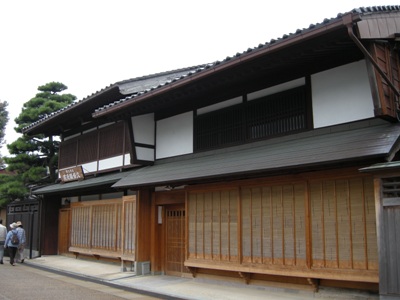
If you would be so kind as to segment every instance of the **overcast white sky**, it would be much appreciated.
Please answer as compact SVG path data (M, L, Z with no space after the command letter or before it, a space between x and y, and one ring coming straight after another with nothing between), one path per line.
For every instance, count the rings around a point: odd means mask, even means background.
M6 132L6 143L12 143L18 136L13 129L15 126L14 119L20 114L23 104L35 96L38 86L54 81L62 82L69 87L66 92L76 95L79 100L118 81L145 75L221 60L236 53L294 32L298 29L308 28L310 24L321 23L323 19L336 17L338 13L343 13L359 7L390 5L395 3L379 0L334 0L330 1L300 0L281 1L259 0L238 1L234 0L144 0L140 1L136 0L22 0L22 1L0 1L0 100L9 102L10 119ZM2 155L8 155L5 145L1 151Z

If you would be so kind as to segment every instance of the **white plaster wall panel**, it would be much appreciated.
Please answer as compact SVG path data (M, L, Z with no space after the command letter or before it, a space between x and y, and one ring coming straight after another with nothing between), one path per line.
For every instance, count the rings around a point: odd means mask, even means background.
M145 114L147 115L136 116L131 118L132 122L133 131L135 140L136 143L140 143L145 144L154 145L155 140L154 135L155 137L155 127L154 114Z
M113 157L105 159L99 160L99 171L114 168L122 167L123 165L123 155L121 155L119 156Z
M131 161L131 157L129 153L127 154L125 154L124 157L124 165L126 166L131 164L130 159Z
M287 82L274 86L254 92L248 94L247 99L249 101L257 99L263 97L281 92L301 86L305 85L305 77Z
M153 161L154 161L154 149L147 148L141 147L136 147L136 156L138 160Z
M368 78L367 68L365 60L356 62L315 74L311 76L312 88L312 100L314 124L314 128L318 128L343 123L374 117L374 110L372 96Z
M193 112L188 112L182 114L161 120L157 122L156 145L156 157L157 159L169 157L191 153L193 152Z
M243 97L241 96L238 97L217 103L216 104L204 107L197 110L197 115L199 115L214 111L231 106L242 103L243 101Z
M96 172L97 170L97 161L93 162L91 162L83 164L82 163L82 168L85 175L85 173Z

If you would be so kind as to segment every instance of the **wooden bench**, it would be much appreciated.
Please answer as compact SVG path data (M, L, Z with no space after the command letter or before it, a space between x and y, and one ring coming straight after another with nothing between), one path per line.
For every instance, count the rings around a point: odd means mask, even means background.
M240 277L244 279L245 283L249 284L252 274L259 274L306 278L309 284L317 291L318 289L320 279L348 281L374 283L379 283L379 275L377 270L350 270L338 269L316 268L311 269L287 266L280 266L256 264L243 264L220 262L200 260L195 260L191 259L184 262L184 264L191 273L193 277L196 277L198 269L222 270L225 271L237 272Z
M98 261L101 257L116 259L124 261L130 261L134 262L135 261L135 257L131 255L130 256L126 255L124 255L120 252L113 251L109 250L95 249L91 248L91 249L76 247L69 247L69 251L73 253L77 259L80 253L81 254L95 257Z

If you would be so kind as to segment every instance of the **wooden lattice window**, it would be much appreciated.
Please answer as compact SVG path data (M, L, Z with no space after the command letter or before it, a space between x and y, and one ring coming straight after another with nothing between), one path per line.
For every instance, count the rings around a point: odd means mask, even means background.
M231 190L224 190L212 192L190 192L188 205L189 233L188 256L191 258L199 258L220 261L238 261L238 191L235 189Z
M306 87L304 86L286 91L223 109L201 115L195 117L194 128L194 144L195 150L202 150L242 143L251 140L268 138L273 136L296 132L307 129L307 108Z
M131 152L131 139L125 123L119 122L120 123L113 124L106 127L91 131L74 138L68 140L61 143L60 147L59 164L59 168L64 168L97 161L100 159L104 159L129 153Z
M321 267L347 269L377 270L378 266L377 247L376 224L373 183L371 178L362 178L338 179L316 181L310 184L312 247L312 267Z
M136 196L126 196L121 199L75 202L71 204L71 246L68 251L87 254L95 254L107 257L116 257L131 261L135 261L136 233Z
M256 139L303 130L306 129L306 98L305 87L301 87L269 96L255 101L251 101L247 103L246 113L247 127L247 135L249 139Z
M202 115L197 117L195 123L195 143L197 150L212 148L218 146L224 146L237 143L244 140L243 121L243 105L236 105L222 110Z
M305 184L297 184L293 185L282 185L246 188L241 188L242 218L242 232L243 262L248 263L259 263L283 265L289 265L306 266L306 259L307 245L306 241Z

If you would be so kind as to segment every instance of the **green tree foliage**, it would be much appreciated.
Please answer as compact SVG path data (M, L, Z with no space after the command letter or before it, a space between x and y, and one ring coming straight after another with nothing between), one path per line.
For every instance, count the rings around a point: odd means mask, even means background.
M40 135L32 136L23 135L7 146L11 156L4 159L8 166L7 170L13 174L13 180L4 183L4 190L0 189L0 195L3 194L5 199L23 198L25 194L29 191L29 186L33 184L48 183L55 182L57 165L58 160L57 155L59 147L59 142L52 136L47 137L41 134ZM52 82L38 87L39 93L27 102L23 104L22 111L14 122L18 125L14 128L16 132L21 133L23 128L39 120L44 117L69 105L77 98L73 95L69 94L59 94L68 88L64 84L57 82Z
M1 149L4 145L4 141L6 125L7 125L9 119L8 115L9 116L7 108L8 106L8 102L4 101L5 102L0 102L0 147ZM0 169L3 169L4 167L4 161L2 156L0 156Z

